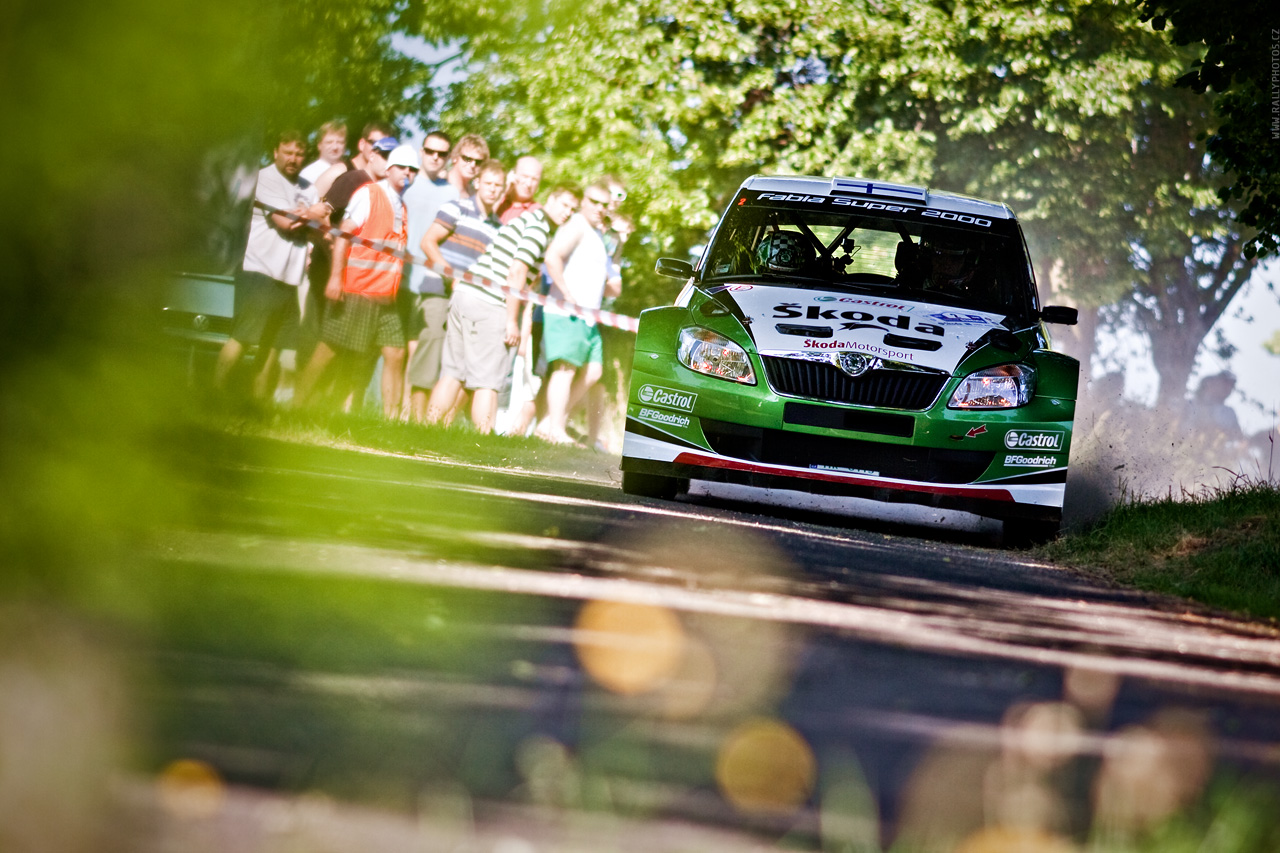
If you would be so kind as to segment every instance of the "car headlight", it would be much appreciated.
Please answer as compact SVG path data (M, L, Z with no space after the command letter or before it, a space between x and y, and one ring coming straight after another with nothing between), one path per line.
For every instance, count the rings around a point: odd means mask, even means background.
M682 329L679 335L678 360L685 366L694 371L719 378L752 385L756 383L750 360L745 350L724 336L704 328L691 327Z
M981 370L965 378L951 396L947 407L959 409L1005 409L1026 405L1035 393L1035 370L1027 366L1015 364L1007 364Z

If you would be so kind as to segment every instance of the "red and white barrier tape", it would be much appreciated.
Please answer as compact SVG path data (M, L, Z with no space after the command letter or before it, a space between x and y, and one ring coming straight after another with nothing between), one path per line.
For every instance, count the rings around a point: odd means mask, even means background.
M255 200L252 205L270 214L278 214L333 237L342 237L354 243L394 257L412 265L418 266L457 281L462 281L503 297L513 296L545 307L551 307L564 313L592 320L597 323L635 333L638 328L638 319L602 309L594 309L527 289L521 290L464 272L458 273L449 265L438 266L415 258L407 250L379 241L371 240L343 231L337 227L326 227L312 220L306 219L291 211L283 210ZM539 276L537 271L531 271L528 281L537 283Z

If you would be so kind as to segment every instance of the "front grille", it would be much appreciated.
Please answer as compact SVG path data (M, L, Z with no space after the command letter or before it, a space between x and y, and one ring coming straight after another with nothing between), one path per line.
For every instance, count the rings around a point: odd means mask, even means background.
M710 446L719 455L748 461L804 468L818 467L874 472L876 476L942 484L970 483L987 470L995 456L994 452L921 447L796 433L782 430L756 428L703 418L700 423Z
M783 420L784 424L843 430L910 438L914 434L915 418L910 415L889 413L842 407L793 402L787 402L784 407Z
M769 385L777 394L855 405L906 410L925 410L934 403L949 377L942 373L876 368L858 377L851 377L831 363L764 355L762 359Z
M231 334L232 318L215 315L208 315L172 309L163 309L161 319L163 333L181 341L197 344L211 344L221 346Z

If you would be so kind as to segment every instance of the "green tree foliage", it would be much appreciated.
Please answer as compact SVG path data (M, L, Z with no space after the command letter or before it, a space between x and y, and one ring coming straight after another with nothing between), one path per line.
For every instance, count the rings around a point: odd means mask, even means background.
M402 116L427 114L435 107L435 92L431 85L433 69L401 53L392 45L392 33L421 30L428 6L417 0L363 0L358 4L326 3L268 4L262 14L264 27L280 41L267 84L271 97L268 132L289 126L312 134L321 123L340 117L349 123L349 141L353 141L363 125L373 120L394 122Z
M1280 146L1277 142L1280 114L1276 112L1276 86L1280 84L1276 52L1280 47L1274 4L1259 0L1249 0L1225 5L1197 0L1141 0L1142 19L1150 22L1155 30L1167 30L1176 45L1194 45L1200 55L1177 83L1198 93L1217 92L1213 107L1217 125L1205 146L1211 158L1229 173L1230 181L1219 190L1223 200L1244 199L1239 221L1258 232L1245 247L1246 254L1273 254L1280 251Z
M1095 0L1045 4L889 0L875 3L656 0L539 0L503 15L496 29L476 25L462 41L472 74L450 92L445 124L485 133L504 157L530 151L549 159L549 180L585 180L606 171L626 181L641 224L642 245L628 250L634 265L623 303L629 310L669 299L675 285L650 274L653 256L694 251L740 179L753 173L851 174L915 182L1007 201L1024 220L1043 276L1083 306L1119 304L1105 316L1134 324L1151 337L1167 395L1181 396L1201 341L1246 280L1255 262L1243 254L1246 238L1217 198L1222 175L1208 163L1201 138L1211 123L1207 102L1171 85L1192 57L1143 25L1133 7Z
M339 119L348 125L348 143L351 148L364 125L376 121L394 124L403 117L428 114L435 108L434 69L402 53L393 45L393 34L421 28L425 4L416 0L365 0L359 4L264 4L242 19L248 45L270 45L255 58L259 71L243 83L257 90L265 108L227 124L209 141L208 156L195 183L209 226L200 242L207 259L200 266L226 273L238 265L242 257L249 213L246 176L267 160L279 131L295 129L314 138L321 123Z

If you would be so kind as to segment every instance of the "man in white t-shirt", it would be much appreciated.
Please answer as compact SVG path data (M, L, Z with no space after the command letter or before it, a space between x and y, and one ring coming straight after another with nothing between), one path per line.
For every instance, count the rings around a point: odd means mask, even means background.
M584 191L580 211L557 231L546 254L545 268L552 282L551 295L585 309L600 309L604 297L617 297L621 281L610 277L612 267L610 253L604 238L604 216L612 200L612 189L606 181L596 181ZM547 416L536 432L544 440L565 444L573 442L566 429L570 407L590 392L603 374L603 343L595 319L571 313L549 304L544 310L544 348L548 364L546 392Z
M269 397L279 351L276 341L281 329L298 321L298 288L305 274L309 242L319 233L306 227L306 221L323 221L329 208L317 202L312 186L299 177L306 150L305 140L299 132L282 133L272 154L272 162L258 172L254 201L293 213L294 217L268 212L256 206L252 209L248 240L243 263L236 275L234 313L231 334L221 351L214 372L214 387L225 391L231 375L249 346L257 346L258 353L252 392L259 401Z
M346 125L338 120L324 123L320 128L317 141L318 159L304 167L300 174L301 179L314 185L322 174L342 159L346 149L347 129Z

